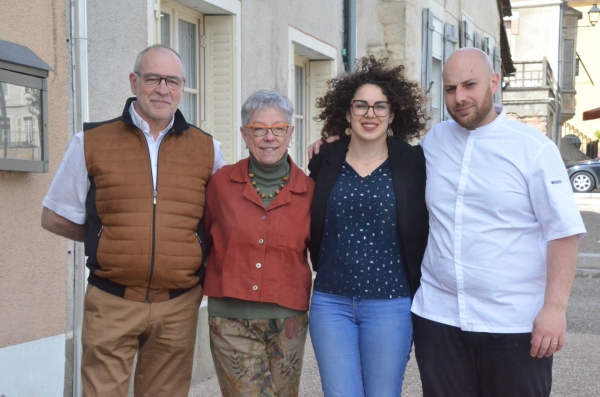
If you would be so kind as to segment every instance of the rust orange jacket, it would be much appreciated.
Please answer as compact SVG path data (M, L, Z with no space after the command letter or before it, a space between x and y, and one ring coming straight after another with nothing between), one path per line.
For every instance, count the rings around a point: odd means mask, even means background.
M288 157L291 167L289 182L266 209L249 180L248 173L249 158L232 165L223 167L212 178L206 193L205 228L209 252L204 283L204 295L214 297L228 297L251 301L273 303L296 310L308 310L312 278L312 272L308 263L307 248L310 244L310 210L313 196L314 182Z

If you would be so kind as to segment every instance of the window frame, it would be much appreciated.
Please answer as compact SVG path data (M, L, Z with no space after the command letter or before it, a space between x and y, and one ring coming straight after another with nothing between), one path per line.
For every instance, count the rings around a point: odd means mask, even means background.
M184 89L184 94L190 94L196 97L195 117L189 119L186 116L186 121L190 122L195 119L195 125L203 129L205 120L204 111L205 98L203 94L204 90L204 47L203 43L204 35L204 14L200 12L192 10L170 1L162 1L160 6L159 17L155 21L155 42L165 44L169 46L180 54L179 31L179 20L195 25L196 31L195 51L196 61L195 79L197 84L196 88L190 88L186 82ZM160 16L164 12L171 16L170 20L169 33L170 43L162 43L162 20ZM186 80L191 81L189 77L192 71L186 71ZM183 107L180 104L180 111Z
M292 86L292 101L294 109L292 124L294 127L294 135L292 141L292 146L290 152L296 164L303 169L307 166L306 155L308 124L308 86L309 60L301 56L295 55L294 60L294 78ZM302 68L302 82L297 81L297 74L298 68ZM301 121L302 127L299 131L298 127L298 121ZM300 96L300 103L297 102ZM302 110L301 115L298 110Z
M0 81L6 83L29 88L35 89L40 91L40 116L41 120L40 127L41 128L40 135L40 160L28 160L0 157L0 171L43 173L49 172L48 125L48 108L47 77L48 71L31 67L23 66L0 60ZM3 138L0 132L0 139Z

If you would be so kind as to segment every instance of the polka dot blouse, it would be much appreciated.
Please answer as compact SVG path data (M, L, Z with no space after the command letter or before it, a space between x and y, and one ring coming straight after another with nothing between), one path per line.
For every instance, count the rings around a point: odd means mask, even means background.
M381 166L364 178L357 174L355 170L345 162L335 184L328 196L323 239L319 256L319 268L313 288L320 292L353 297L376 299L384 299L410 296L407 279L402 264L396 220L396 208L391 173L387 159Z

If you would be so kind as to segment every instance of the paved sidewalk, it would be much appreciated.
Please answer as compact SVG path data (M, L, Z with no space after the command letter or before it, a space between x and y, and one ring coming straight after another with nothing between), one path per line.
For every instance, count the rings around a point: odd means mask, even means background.
M567 342L565 348L555 356L553 376L554 377L552 397L600 397L600 278L584 277L577 277L574 286L569 304ZM320 385L320 379L311 344L309 339L306 348L300 391L300 396L315 397L323 396ZM403 397L417 397L422 396L419 378L414 357L412 357L407 368L403 390ZM216 397L221 396L216 377L214 376L197 385L190 393L189 397Z

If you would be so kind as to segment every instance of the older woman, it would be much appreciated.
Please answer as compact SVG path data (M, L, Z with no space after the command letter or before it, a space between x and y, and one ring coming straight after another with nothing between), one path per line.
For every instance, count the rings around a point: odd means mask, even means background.
M378 61L372 57L361 59L356 72L332 80L324 97L316 103L322 110L319 118L324 122L323 137L333 136L341 138L337 142L321 146L319 154L313 157L309 164L310 175L316 182L311 225L312 246L311 253L313 268L317 271L310 311L311 315L310 331L320 373L325 397L398 397L401 393L403 379L412 343L411 300L419 285L420 267L428 236L428 215L425 203L425 161L421 146L411 146L407 141L418 136L424 127L425 117L419 87L405 78L402 67L388 68L385 61Z
M204 294L209 296L208 305L211 351L223 396L297 396L298 392L308 321L307 312L311 288L312 276L306 253L309 242L310 207L313 196L314 183L293 162L287 152L294 130L291 124L293 108L288 99L273 91L257 91L243 103L241 134L251 155L233 165L223 167L213 176L207 190L205 221L208 245L212 247L207 260Z

